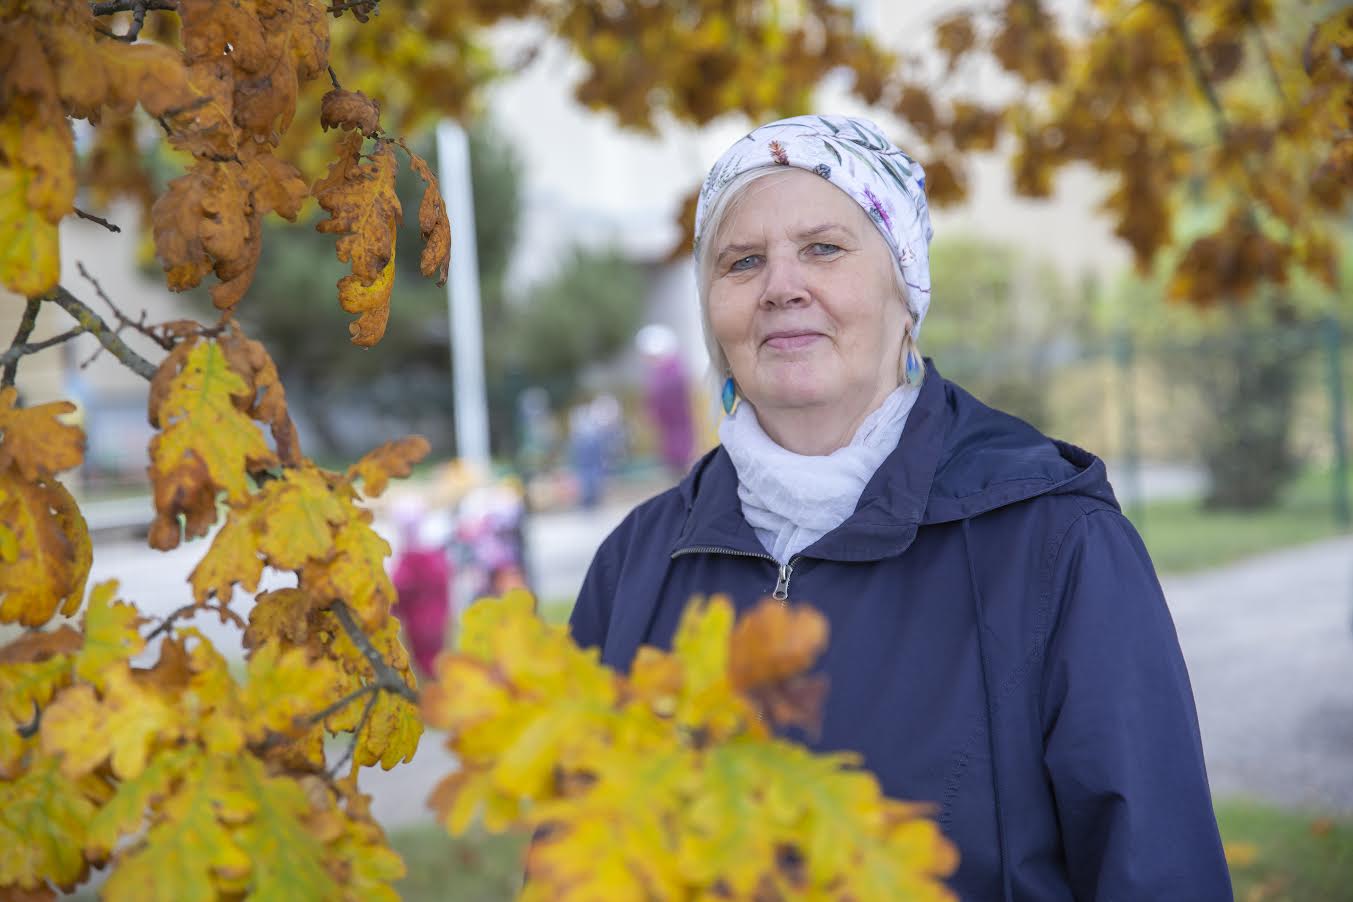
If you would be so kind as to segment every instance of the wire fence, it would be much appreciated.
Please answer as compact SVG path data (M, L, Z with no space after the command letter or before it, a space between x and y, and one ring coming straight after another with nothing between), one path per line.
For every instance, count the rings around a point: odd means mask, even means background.
M1353 395L1353 329L1332 317L1273 330L1237 330L1194 341L1147 341L1120 334L1093 341L1065 341L979 352L955 346L936 359L942 372L991 405L1024 418L1047 433L1090 450L1106 460L1118 497L1131 515L1156 499L1191 498L1210 508L1238 511L1261 510L1278 502L1284 489L1297 480L1325 485L1323 510L1342 528L1350 525L1349 403Z

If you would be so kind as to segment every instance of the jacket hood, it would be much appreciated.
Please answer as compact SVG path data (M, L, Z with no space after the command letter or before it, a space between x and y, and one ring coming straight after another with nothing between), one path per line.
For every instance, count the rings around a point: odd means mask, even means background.
M989 407L941 376L931 360L926 360L927 374L898 444L868 483L854 513L842 524L802 552L803 556L846 561L874 560L901 553L910 545L919 526L959 521L1042 495L1081 494L1118 507L1101 460L1074 445L1050 439L1022 420ZM737 475L727 454L720 446L696 464L679 489L689 513L675 548L709 545L765 554L741 513L737 493Z

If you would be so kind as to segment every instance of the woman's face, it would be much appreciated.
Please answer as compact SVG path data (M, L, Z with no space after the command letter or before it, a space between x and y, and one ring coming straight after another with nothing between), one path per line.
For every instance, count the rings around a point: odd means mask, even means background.
M814 173L792 168L753 181L716 236L707 302L711 331L726 356L741 393L763 418L818 407L851 419L864 416L898 385L899 350L909 318L894 281L892 256L882 235L852 198Z

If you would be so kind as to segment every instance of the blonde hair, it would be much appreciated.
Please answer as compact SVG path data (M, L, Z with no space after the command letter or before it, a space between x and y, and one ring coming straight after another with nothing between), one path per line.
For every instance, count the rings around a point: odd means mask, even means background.
M716 386L731 374L727 358L714 336L709 315L709 292L718 239L725 223L743 202L751 185L765 177L789 171L784 166L776 164L756 167L739 173L723 187L706 213L697 241L694 258L702 331L711 367L711 376ZM907 381L907 361L913 357L923 376L924 366L914 335L918 316L912 305L900 265L896 257L890 252L891 268L898 296L905 306L911 323L906 330L899 353L898 384Z

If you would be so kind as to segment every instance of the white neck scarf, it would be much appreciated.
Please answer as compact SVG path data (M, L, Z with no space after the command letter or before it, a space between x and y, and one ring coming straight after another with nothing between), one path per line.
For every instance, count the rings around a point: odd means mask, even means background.
M868 481L898 442L910 411L919 393L919 386L902 385L887 396L883 403L864 420L849 444L825 456L803 456L781 447L764 432L751 405L744 402L719 425L719 438L732 459L739 481L738 492L743 514L768 552L782 564L840 524L853 513Z

